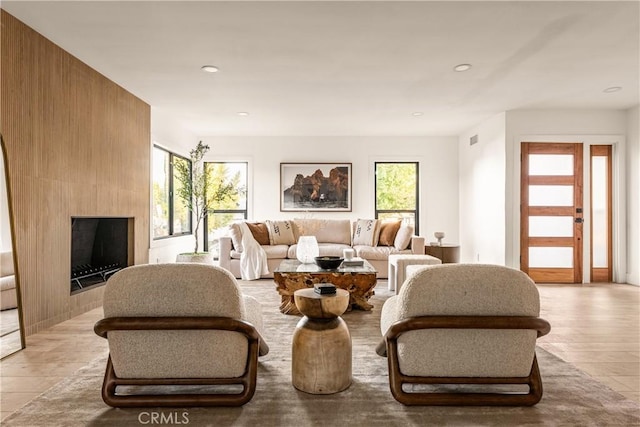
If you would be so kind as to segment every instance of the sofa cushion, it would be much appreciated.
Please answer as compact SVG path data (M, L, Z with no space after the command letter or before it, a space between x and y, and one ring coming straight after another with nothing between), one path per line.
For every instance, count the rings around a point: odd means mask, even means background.
M351 248L351 246L345 244L335 243L319 243L319 256L343 256L343 250ZM292 259L296 259L297 244L291 245L288 250L288 258Z
M0 290L4 291L16 288L15 275L10 275L12 276L7 276L0 278Z
M379 246L394 246L397 233L401 226L401 220L394 220L392 221L383 221L380 226L380 231L378 243Z
M289 247L288 245L281 244L277 245L263 245L262 247L265 251L268 259L286 258Z
M267 220L266 223L268 230L269 244L273 245L277 245L281 244L288 245L294 244L296 242L296 238L294 234L293 224L292 221L287 220L275 221L271 221Z
M398 231L395 238L394 243L394 247L398 250L403 250L408 248L411 242L411 238L414 233L414 227L411 225L402 225Z
M353 238L353 246L362 245L377 246L380 229L380 221L376 219L358 219L355 224Z
M318 243L335 243L351 245L351 222L347 219L343 220L325 219L294 219L295 226L297 234L296 238L305 235L311 235L315 236Z
M287 257L287 252L290 246L286 245L261 245L265 252L268 259L283 259ZM233 249L230 253L230 257L233 259L241 259L242 253Z
M353 247L356 252L357 256L364 259L371 260L387 261L390 254L410 254L411 252L409 249L400 251L392 246L375 246L375 247L367 245L358 245Z
M253 223L247 222L246 224L251 232L255 240L261 245L269 245L270 243L269 236L269 232L266 223Z
M0 253L0 277L10 276L15 274L14 271L14 264L12 251L6 251Z

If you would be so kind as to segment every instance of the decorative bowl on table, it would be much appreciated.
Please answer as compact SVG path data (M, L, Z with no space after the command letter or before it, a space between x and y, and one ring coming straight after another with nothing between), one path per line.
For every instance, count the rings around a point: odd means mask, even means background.
M341 264L344 258L337 256L319 256L314 258L316 263L320 268L328 270L332 270L337 269Z

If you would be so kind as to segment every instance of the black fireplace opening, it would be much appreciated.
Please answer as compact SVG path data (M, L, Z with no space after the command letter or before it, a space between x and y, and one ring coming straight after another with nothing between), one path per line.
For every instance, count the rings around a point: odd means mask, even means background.
M70 278L70 290L71 294L83 291L93 287L103 285L112 274L129 265L129 224L130 218L118 218L72 217L71 222L71 255Z

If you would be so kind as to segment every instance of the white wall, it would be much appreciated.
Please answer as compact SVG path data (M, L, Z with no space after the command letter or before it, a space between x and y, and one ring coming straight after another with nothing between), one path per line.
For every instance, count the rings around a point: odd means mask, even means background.
M458 143L459 156L460 230L461 262L479 262L505 265L505 172L506 167L505 144L505 114L501 113L489 119L459 136ZM478 142L470 146L470 138L474 135L478 135Z
M249 218L254 220L283 219L310 216L318 218L372 218L374 214L374 161L418 161L420 165L420 235L432 241L434 231L446 232L445 242L458 242L458 183L457 142L455 137L361 137L357 136L327 137L318 136L282 137L206 137L202 140L211 146L207 161L247 161L249 165ZM307 162L352 163L352 212L280 212L280 162Z
M636 107L627 111L627 175L628 179L627 188L627 268L627 282L636 285L640 285L640 205L639 201L640 197L640 107Z
M151 145L156 144L177 154L188 157L189 151L196 146L198 140L197 136L182 127L173 118L157 108L151 107ZM194 241L193 235L168 238L157 240L153 240L153 232L152 223L151 226L149 254L149 263L154 263L175 262L176 255L180 253L193 251ZM150 171L153 173L153 163ZM153 214L149 218L153 221Z
M506 204L509 208L507 212L506 225L507 241L506 252L506 264L519 269L520 249L519 244L520 222L519 212L520 194L520 145L522 141L535 142L584 142L586 154L590 144L614 144L614 269L617 275L614 279L621 282L626 281L626 213L626 184L627 178L625 156L626 144L624 135L628 132L627 121L627 112L620 110L542 110L540 111L510 111L506 113L506 136L507 170ZM583 264L589 266L589 227L584 227L583 240L585 244ZM585 197L588 198L588 168L585 168ZM585 210L585 221L589 221L588 210ZM589 278L587 267L584 277L586 282Z

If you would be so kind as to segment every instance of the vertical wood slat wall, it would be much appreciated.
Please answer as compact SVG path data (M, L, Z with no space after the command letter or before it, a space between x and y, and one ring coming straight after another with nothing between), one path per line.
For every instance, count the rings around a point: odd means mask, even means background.
M134 260L136 264L148 262L149 235L150 165L150 106L57 46L3 10L1 14L0 81L0 128L7 146L8 161L15 218L18 268L20 274L25 331L29 335L101 305L104 287L70 296L71 216L134 217Z

